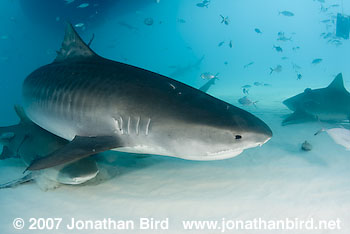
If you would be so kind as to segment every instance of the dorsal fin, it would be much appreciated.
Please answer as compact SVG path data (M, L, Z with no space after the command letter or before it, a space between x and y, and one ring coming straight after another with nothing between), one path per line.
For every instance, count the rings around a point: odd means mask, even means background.
M343 90L347 91L345 90L347 89L345 89L343 80L342 73L339 73L334 79L331 84L326 88L336 90L340 91Z
M74 60L96 56L96 55L89 47L81 38L70 23L67 23L67 26L66 26L64 39L60 50L58 51L57 52L57 56L54 62L62 62L62 61L74 59Z
M17 115L20 119L21 123L30 123L32 122L25 113L23 107L19 105L15 105L14 108Z

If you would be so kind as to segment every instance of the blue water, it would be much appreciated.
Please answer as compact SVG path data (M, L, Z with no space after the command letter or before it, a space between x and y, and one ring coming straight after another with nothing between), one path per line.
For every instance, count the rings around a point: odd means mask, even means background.
M202 217L206 218L239 216L293 217L342 218L344 226L340 233L348 233L350 216L349 153L325 135L315 139L312 134L324 126L335 127L318 123L281 127L282 116L290 112L281 102L286 98L301 92L307 87L316 88L326 87L338 73L343 72L345 87L350 88L350 41L341 39L341 45L334 45L322 37L321 33L335 33L335 24L321 22L339 13L350 14L350 1L327 0L323 3L311 0L212 0L207 8L195 6L201 1L189 0L162 0L158 3L152 0L88 1L75 1L67 5L63 0L34 0L2 0L0 4L0 120L1 126L18 123L18 119L13 109L14 104L21 103L21 88L23 80L35 69L54 60L63 38L65 22L70 22L74 25L84 23L83 27L75 28L87 43L94 35L91 47L96 53L106 58L130 64L168 76L197 88L206 83L200 76L203 72L219 73L219 79L208 93L258 115L271 127L274 133L273 139L261 148L252 149L233 159L208 163L199 163L159 157L130 160L119 168L122 175L97 186L69 186L45 193L33 185L27 185L18 188L0 192L2 208L0 215L2 233L15 233L11 225L13 218L17 217L75 215L91 217L104 217L118 213L121 217L160 216L169 216L176 220L186 217ZM19 176L23 166L13 161L1 163L3 182L8 181L12 172ZM256 106L241 106L237 100L244 96L241 86L252 85L248 97L253 101L258 101ZM300 144L306 139L311 139L314 149L310 154L300 153ZM278 41L278 32L284 32L291 41ZM38 203L39 197L43 198L43 207L32 205L30 209L26 209L28 203ZM292 63L298 65L302 77L299 81ZM282 71L270 74L270 67L282 66ZM327 7L333 4L341 4L322 13L321 6ZM291 11L295 15L291 17L280 15L280 11ZM222 24L220 15L229 17L229 25ZM253 82L269 83L267 87L254 87ZM154 22L151 26L145 24L145 18L152 18ZM78 9L78 5L89 2L89 7ZM322 58L322 63L311 64L315 58ZM283 52L276 52L274 45L282 47ZM254 28L261 29L261 34L255 33ZM244 68L249 62L254 62L251 66ZM69 193L77 196L71 200ZM98 205L91 208L86 203ZM295 52L292 47L300 47ZM66 208L59 207L62 202ZM223 46L217 46L224 40ZM232 49L228 46L232 40ZM35 233L28 230L24 233Z

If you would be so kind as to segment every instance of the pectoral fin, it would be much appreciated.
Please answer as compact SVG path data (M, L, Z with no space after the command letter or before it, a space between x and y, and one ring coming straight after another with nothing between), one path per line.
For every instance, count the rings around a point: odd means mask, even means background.
M62 148L52 153L45 157L34 160L31 164L26 170L34 171L48 168L64 164L73 162L86 157L115 148L122 147L121 143L116 136L104 136L88 137L76 136L72 141Z
M309 114L304 111L300 110L296 110L295 112L290 115L285 119L283 120L282 125L294 124L299 123L311 121L315 121L317 118L314 116Z

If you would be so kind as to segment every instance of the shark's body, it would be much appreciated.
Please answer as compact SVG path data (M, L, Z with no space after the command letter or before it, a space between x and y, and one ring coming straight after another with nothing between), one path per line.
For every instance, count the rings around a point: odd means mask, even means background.
M72 27L68 25L62 47L55 61L36 70L28 76L24 82L23 89L24 108L30 119L45 129L71 142L66 148L35 162L30 166L28 170L36 170L67 162L73 161L91 154L111 149L122 151L170 156L193 160L211 160L229 158L241 153L244 149L261 145L270 139L272 133L268 126L262 121L248 112L215 98L203 92L167 77L129 65L105 59L97 55L81 40Z
M32 122L26 117L21 107L17 106L15 108L17 114L20 118L20 123L16 125L4 127L0 127L0 144L4 146L2 152L0 155L0 160L4 160L10 158L19 158L26 166L30 165L33 160L47 155L67 145L69 142L43 129ZM99 173L95 160L92 158L85 158L69 164L65 164L43 170L38 173L30 173L22 178L14 180L6 184L0 185L0 188L5 188L12 187L33 180L41 179L39 181L49 180L55 183L68 184L81 184L95 177Z
M344 121L348 121L350 117L350 93L345 89L343 81L342 74L338 74L333 81L328 87L319 89L315 89L313 90L309 88L302 93L288 99L286 99L283 103L291 110L295 112L292 114L283 121L283 124L287 124L318 120L323 121L339 122Z

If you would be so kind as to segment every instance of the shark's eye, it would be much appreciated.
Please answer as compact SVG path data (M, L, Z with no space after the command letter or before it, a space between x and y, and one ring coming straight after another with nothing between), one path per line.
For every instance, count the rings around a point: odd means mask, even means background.
M242 136L240 135L236 135L235 138L237 140L242 138Z

